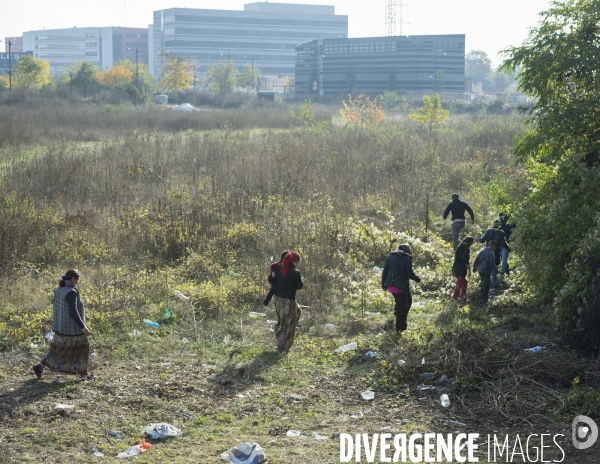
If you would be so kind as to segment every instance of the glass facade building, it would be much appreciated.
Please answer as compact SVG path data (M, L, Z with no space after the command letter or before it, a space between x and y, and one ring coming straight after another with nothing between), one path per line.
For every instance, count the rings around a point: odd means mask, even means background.
M254 66L260 69L261 74L284 75L293 78L295 70L295 49L298 44L315 39L346 38L348 33L348 17L341 15L336 15L333 6L286 4L261 2L246 4L243 11L177 8L155 11L152 26L153 35L151 64L154 75L160 77L160 51L168 52L187 57L199 67L199 71L202 75L207 66L230 59L239 68L254 62Z
M463 93L465 86L465 34L454 34L452 35L427 35L342 39L320 39L307 42L296 47L296 93L317 93L321 95L341 95L351 91L377 95L389 90L394 90L400 93L413 92L427 93L432 92Z

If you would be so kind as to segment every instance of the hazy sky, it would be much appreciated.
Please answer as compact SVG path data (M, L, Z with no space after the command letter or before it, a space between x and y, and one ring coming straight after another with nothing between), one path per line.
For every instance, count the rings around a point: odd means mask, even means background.
M466 50L481 49L487 52L495 64L499 63L498 52L509 45L518 45L526 38L529 28L537 25L539 12L546 9L550 0L504 0L500 1L436 0L405 0L403 34L466 33ZM25 0L13 1L3 0L0 15L0 38L21 35L23 31L71 27L114 26L147 27L152 21L152 12L156 10L177 7L242 10L244 3L251 3L251 0L52 0ZM349 15L349 37L383 36L385 32L385 0L305 0L285 1L281 3L322 4L335 5L337 14Z

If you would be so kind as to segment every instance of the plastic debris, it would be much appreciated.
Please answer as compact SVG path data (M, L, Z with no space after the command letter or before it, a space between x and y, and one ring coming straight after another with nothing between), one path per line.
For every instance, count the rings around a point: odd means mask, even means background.
M374 268L373 266L372 273L375 274L381 274L383 271L384 270L376 266Z
M92 450L92 454L97 457L104 457L104 454L100 452L95 448Z
M52 341L55 333L54 331L50 331L44 334L44 338L49 342Z
M450 402L449 398L447 394L442 394L440 397L440 401L443 407L448 407L450 406Z
M192 415L188 413L184 413L183 416L186 420L190 420L194 417Z
M304 396L296 394L289 394L288 396L292 399L298 401L304 401Z
M397 362L399 366L403 366L407 363L406 362L405 360L398 360L398 362Z
M427 379L430 379L434 377L436 375L433 373L426 373L422 374L423 377Z
M329 437L321 435L316 432L313 432L313 435L314 439L318 441L325 440L329 439Z
M277 322L277 320L267 320L267 324L276 324Z
M249 314L250 317L253 318L258 318L264 317L268 316L264 313L257 312L251 311Z
M535 353L540 351L544 348L540 346L535 346L537 347L530 348L523 350L526 352Z
M35 349L39 346L37 344L31 343L30 345L30 349Z
M189 301L190 299L190 298L181 293L179 290L175 290L174 293L174 295L184 301Z
M141 335L141 332L139 330L135 329L133 330L128 334L132 336L137 336Z
M122 435L115 431L114 430L110 430L109 433L110 436L112 436L116 439L122 439Z
M468 426L467 425L467 424L460 422L451 420L447 421L450 423L464 427Z
M438 383L440 384L448 382L448 378L446 374L444 374L438 379Z
M383 355L382 354L378 352L368 351L366 354L367 357L372 358L382 359Z
M162 367L168 367L172 364L169 362L164 362L159 365Z
M361 397L365 400L373 400L375 396L375 394L374 392L369 390L370 391L367 391L361 392Z
M344 345L333 351L338 352L345 352L357 350L358 346L357 347L357 342L353 342L346 345Z
M72 409L76 406L65 404L57 403L54 409L57 410L63 410Z
M125 458L135 456L140 454L146 451L152 447L152 444L147 443L143 438L138 445L135 445L129 448L127 451L119 453L116 458Z
M334 329L337 327L333 324L325 324L323 327L330 330L333 329Z
M160 326L160 324L155 322L148 319L143 319L143 323L144 321L146 323L148 327L153 328L159 328Z
M406 419L402 419L401 421L401 425L406 425L410 423L410 420Z
M416 388L420 391L428 391L437 390L437 387L429 385L419 384Z
M296 430L288 430L286 434L286 436L291 437L299 438L301 436L301 432Z
M173 313L171 308L167 308L166 310L162 312L163 317L167 320L170 320L175 318L175 316Z
M421 308L423 305L420 303L414 303L411 305L411 309L417 308Z
M168 437L178 437L182 435L182 431L179 429L169 424L165 423L159 423L155 424L150 424L144 428L143 432L149 435L153 439L162 439Z
M233 448L221 454L220 458L228 462L236 464L260 464L266 461L266 456L261 446L256 443L243 442L238 444Z
M359 417L360 416L354 415L356 414L351 414L348 416L352 419L355 419Z
M367 315L376 316L382 314L379 312L373 312L365 311L366 316Z
M89 360L92 360L93 361L96 357L97 356L96 353L93 353L89 355Z
M184 103L180 105L176 105L170 108L174 111L182 111L186 112L199 111L190 104L188 103Z

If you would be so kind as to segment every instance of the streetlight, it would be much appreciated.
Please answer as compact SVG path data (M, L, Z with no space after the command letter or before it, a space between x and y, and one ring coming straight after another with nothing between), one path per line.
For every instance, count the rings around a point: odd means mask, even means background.
M444 52L444 53L434 55L434 66L435 70L434 74L435 78L435 84L434 91L437 92L438 90L438 84L437 65L437 57L440 56L445 56L448 54Z
M139 86L139 80L138 75L139 77L138 70L138 49L136 46L135 50L136 54L136 86ZM133 49L128 47L127 50L131 50Z
M12 43L10 39L8 42L9 67L9 89L11 93L12 91L12 64L11 49ZM1 40L0 40L1 43L3 41Z
M72 92L72 72L68 72L64 74L70 76L70 92Z

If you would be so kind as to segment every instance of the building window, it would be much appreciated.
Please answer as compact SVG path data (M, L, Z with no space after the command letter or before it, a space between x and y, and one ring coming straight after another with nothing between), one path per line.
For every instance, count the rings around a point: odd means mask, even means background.
M98 56L98 52L96 51L92 52L85 52L85 56L87 57L92 56Z
M98 42L87 42L85 45L86 48L97 48L98 46Z
M95 33L86 33L85 36L86 39L90 39L97 38L97 34Z

